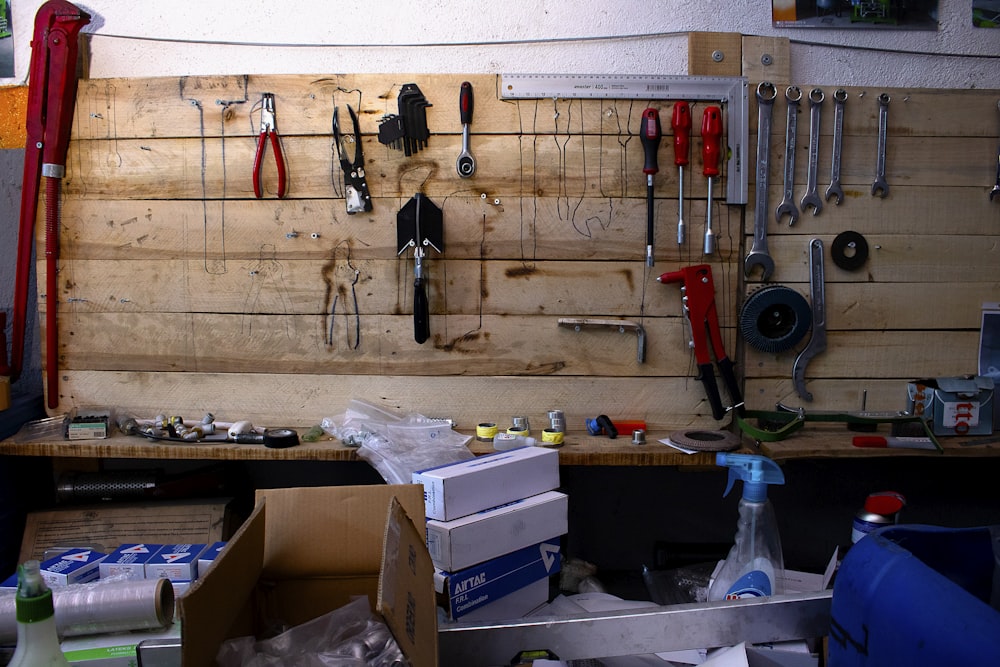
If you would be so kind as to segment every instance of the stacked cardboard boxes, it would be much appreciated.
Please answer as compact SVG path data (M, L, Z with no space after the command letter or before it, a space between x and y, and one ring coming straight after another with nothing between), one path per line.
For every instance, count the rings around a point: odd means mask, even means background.
M520 617L548 601L549 577L560 570L560 539L568 530L568 496L555 490L559 485L558 452L537 447L524 447L413 473L413 481L424 486L427 548L435 568L435 585L440 605L452 620L493 620Z

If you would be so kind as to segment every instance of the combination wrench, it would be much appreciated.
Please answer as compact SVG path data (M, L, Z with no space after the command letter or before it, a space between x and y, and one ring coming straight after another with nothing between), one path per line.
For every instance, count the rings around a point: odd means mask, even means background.
M822 240L813 238L809 243L810 294L812 317L812 333L809 342L796 358L793 365L792 377L794 386L799 396L804 400L810 403L813 399L813 395L806 389L805 376L805 369L811 359L825 351L827 347L827 337L825 316L824 255L824 246Z
M824 202L817 192L819 146L822 105L825 98L824 92L818 88L814 88L810 93L808 98L810 107L810 126L809 133L810 137L807 176L807 191L800 201L801 210L805 211L811 206L813 217L821 212Z
M831 174L831 181L825 193L826 202L836 195L835 205L841 205L844 195L840 182L841 160L845 105L848 95L845 89L837 89L833 95L834 105L834 123Z
M756 97L759 112L757 150L757 164L755 190L754 234L752 246L744 261L744 275L748 279L755 266L761 267L763 281L769 280L774 271L774 262L768 251L767 242L767 227L769 215L768 196L770 138L773 103L777 93L776 89L771 82L762 82L757 86Z
M798 220L799 212L794 201L794 179L797 124L797 115L802 94L800 89L795 86L787 86L785 93L787 105L783 199L775 211L776 221L780 224L783 215L789 214L789 226L793 225Z
M1000 148L998 148L997 155L997 162L996 183L989 193L989 199L992 203L995 197L1000 196ZM998 111L1000 111L1000 101L998 101L997 106Z
M888 109L891 97L887 94L883 93L878 96L879 110L878 151L876 169L876 176L872 186L871 193L874 196L878 196L884 199L889 193L889 186L886 180L885 174L886 164L886 149L888 114Z

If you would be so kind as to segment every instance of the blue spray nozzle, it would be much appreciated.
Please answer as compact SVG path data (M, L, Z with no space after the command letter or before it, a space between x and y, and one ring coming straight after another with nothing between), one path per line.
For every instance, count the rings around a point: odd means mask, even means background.
M728 495L737 479L744 481L743 498L750 501L760 502L767 498L767 484L784 484L785 480L783 472L773 460L763 456L742 454L731 454L720 452L716 457L717 465L729 468L728 481L724 496Z

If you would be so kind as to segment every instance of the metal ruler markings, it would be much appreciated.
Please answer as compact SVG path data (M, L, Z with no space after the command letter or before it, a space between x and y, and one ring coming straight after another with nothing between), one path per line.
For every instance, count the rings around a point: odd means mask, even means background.
M674 75L582 75L544 74L501 74L501 99L656 99L718 102L728 118L727 147L727 204L747 204L748 172L746 167L749 119L748 94L748 80L744 77L717 77Z

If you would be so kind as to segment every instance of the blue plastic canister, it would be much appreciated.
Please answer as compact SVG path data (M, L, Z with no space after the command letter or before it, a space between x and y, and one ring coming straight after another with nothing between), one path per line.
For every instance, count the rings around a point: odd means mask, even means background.
M917 525L901 525L882 528L861 539L846 555L837 574L833 590L828 664L832 667L902 665L913 667L951 665L994 667L1000 664L1000 613L991 604L991 596L1000 598L1000 587L993 593L997 559L994 548L1000 534L1000 527L964 528L956 529Z

